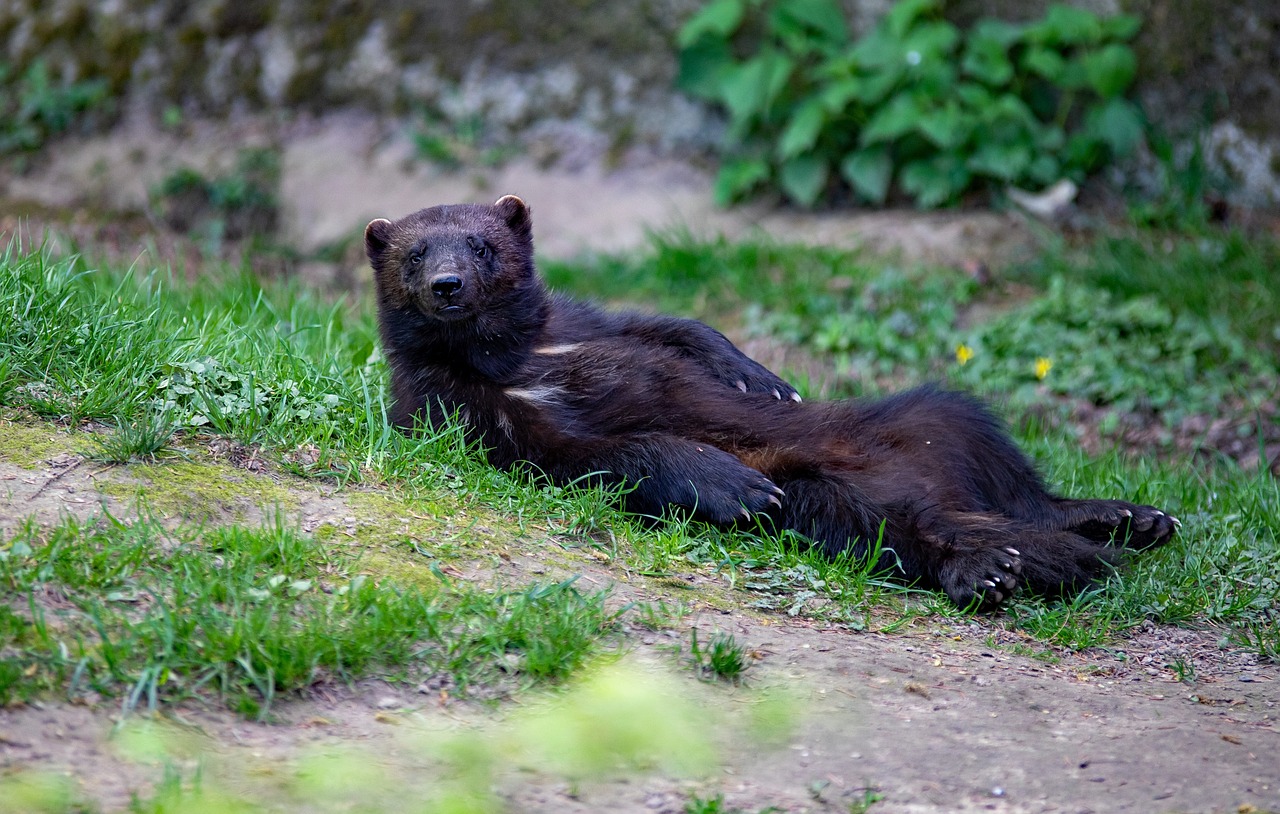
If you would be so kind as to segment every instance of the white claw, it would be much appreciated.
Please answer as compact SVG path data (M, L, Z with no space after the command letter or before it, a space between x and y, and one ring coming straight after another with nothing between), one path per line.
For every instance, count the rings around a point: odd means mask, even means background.
M797 393L791 393L791 400L798 403L802 401L802 397Z
M1011 547L1005 547L1004 550L1011 555L1017 557L1021 556L1020 552L1016 549Z
M781 501L775 496L770 496L768 499L771 504L775 505L780 508L782 507Z
M993 589L996 587L996 583L990 580L984 580L983 583L987 588Z
M1171 516L1169 517L1175 526L1180 528L1182 525L1181 521L1177 517Z
M735 381L735 386L743 393L747 392L747 386L745 382L741 380Z
M1155 510L1155 514L1158 516L1164 516L1165 514L1164 512L1159 510Z
M1132 517L1133 515L1131 511L1127 509L1122 509L1121 514L1126 517Z
M776 388L772 391L775 398L776 399L781 400L781 393Z

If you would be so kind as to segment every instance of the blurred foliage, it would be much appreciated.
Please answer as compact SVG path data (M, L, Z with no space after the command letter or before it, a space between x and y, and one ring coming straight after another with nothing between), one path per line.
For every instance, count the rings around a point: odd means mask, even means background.
M271 148L246 148L239 151L234 167L230 171L210 177L190 167L182 167L169 174L151 192L152 201L172 228L201 236L218 248L223 241L273 233L277 227L279 214L278 192L281 174L279 152Z
M21 76L14 77L7 66L0 64L0 156L37 150L52 137L67 131L82 114L103 106L108 101L108 85L103 79L59 83L51 76L44 60L36 59Z
M847 196L882 205L895 187L925 208L952 203L967 190L994 183L1040 188L1067 176L1076 180L1134 149L1144 135L1140 110L1123 96L1136 74L1136 58L1128 43L1140 26L1133 16L1101 18L1086 9L1052 5L1042 19L1021 25L987 18L964 30L941 18L942 0L901 0L868 35L851 42L847 22L836 0L713 0L685 24L679 35L680 59L679 86L691 95L720 104L729 115L729 127L715 195L726 204L762 188L779 190L790 200L805 207Z

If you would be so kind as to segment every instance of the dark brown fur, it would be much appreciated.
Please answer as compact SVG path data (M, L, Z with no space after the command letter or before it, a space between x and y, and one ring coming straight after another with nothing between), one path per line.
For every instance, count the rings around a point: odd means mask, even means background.
M1049 594L1081 588L1107 569L1122 549L1164 544L1174 533L1176 520L1154 508L1114 500L1073 500L1049 494L1036 470L983 405L967 395L933 388L918 389L875 402L801 403L789 385L739 352L725 337L697 321L604 311L547 292L533 268L530 212L521 200L509 195L492 206L459 205L427 208L395 222L376 220L366 229L366 249L375 271L383 345L392 370L393 422L407 431L419 420L435 426L456 411L496 467L530 466L555 483L585 480L627 486L626 509L655 516L679 506L701 519L724 526L760 518L801 533L833 555L851 547L861 554L880 541L883 561L923 585L943 588L958 605L997 605L1021 586Z

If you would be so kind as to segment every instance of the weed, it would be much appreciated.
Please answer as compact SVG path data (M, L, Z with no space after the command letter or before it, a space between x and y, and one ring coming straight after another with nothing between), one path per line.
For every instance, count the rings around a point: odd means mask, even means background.
M1168 665L1174 673L1178 681L1185 683L1189 683L1194 682L1196 673L1194 662L1190 657L1181 654L1174 657L1173 661Z
M849 803L849 809L850 814L866 814L871 808L875 804L884 800L886 796L879 789L868 784L859 790L861 794Z
M106 435L94 438L98 448L89 455L91 459L108 463L121 464L136 460L155 460L159 453L169 447L176 429L176 425L166 410L148 410L135 419L119 418L113 431Z
M677 628L688 614L688 607L682 604L675 604L660 600L656 602L643 602L635 604L632 609L631 622L637 626L652 631L669 630Z
M1254 652L1261 658L1273 664L1280 664L1280 625L1277 621L1275 609L1264 608L1260 618L1250 619L1234 625L1230 639L1241 646Z
M478 114L469 115L456 122L451 122L447 116L431 110L424 110L420 115L418 125L410 135L418 157L451 171L456 171L465 166L498 167L518 152L513 146L492 144L486 135L483 117Z
M712 634L706 645L701 645L698 640L697 629L693 628L691 632L689 661L695 670L701 677L720 680L735 684L739 683L748 666L746 649L738 643L733 635L718 631Z
M684 809L685 814L747 814L746 810L736 807L727 807L724 798L723 794L718 794L713 797L704 798L693 794L685 804ZM785 810L774 806L758 809L756 814L771 814Z
M76 82L59 82L50 76L48 66L43 59L36 59L19 78L11 80L9 68L0 63L0 156L18 152L37 150L52 137L69 130L79 117L105 106L109 87L104 80L84 80Z
M170 226L177 230L203 236L212 254L216 254L224 241L273 234L276 228L279 208L277 193L280 180L279 154L275 149L247 148L240 151L233 169L225 174L208 177L189 167L178 168L159 183L152 191L152 200Z

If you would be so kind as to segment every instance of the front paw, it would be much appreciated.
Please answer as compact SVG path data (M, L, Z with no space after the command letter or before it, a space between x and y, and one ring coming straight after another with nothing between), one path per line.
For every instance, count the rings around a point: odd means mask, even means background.
M749 359L745 359L759 370L740 370L734 373L731 384L743 393L764 393L772 395L775 399L798 402L802 400L798 392L788 383L768 370Z
M692 447L692 458L685 467L657 475L651 480L651 485L658 490L664 503L679 506L691 512L695 518L718 525L728 525L750 521L757 515L780 507L784 493L764 474L744 464L731 454L710 446L697 444Z
M726 472L714 480L690 485L694 492L693 512L695 517L719 525L729 525L741 522L751 522L755 516L780 507L784 492L765 476L755 470L740 465L738 471Z

